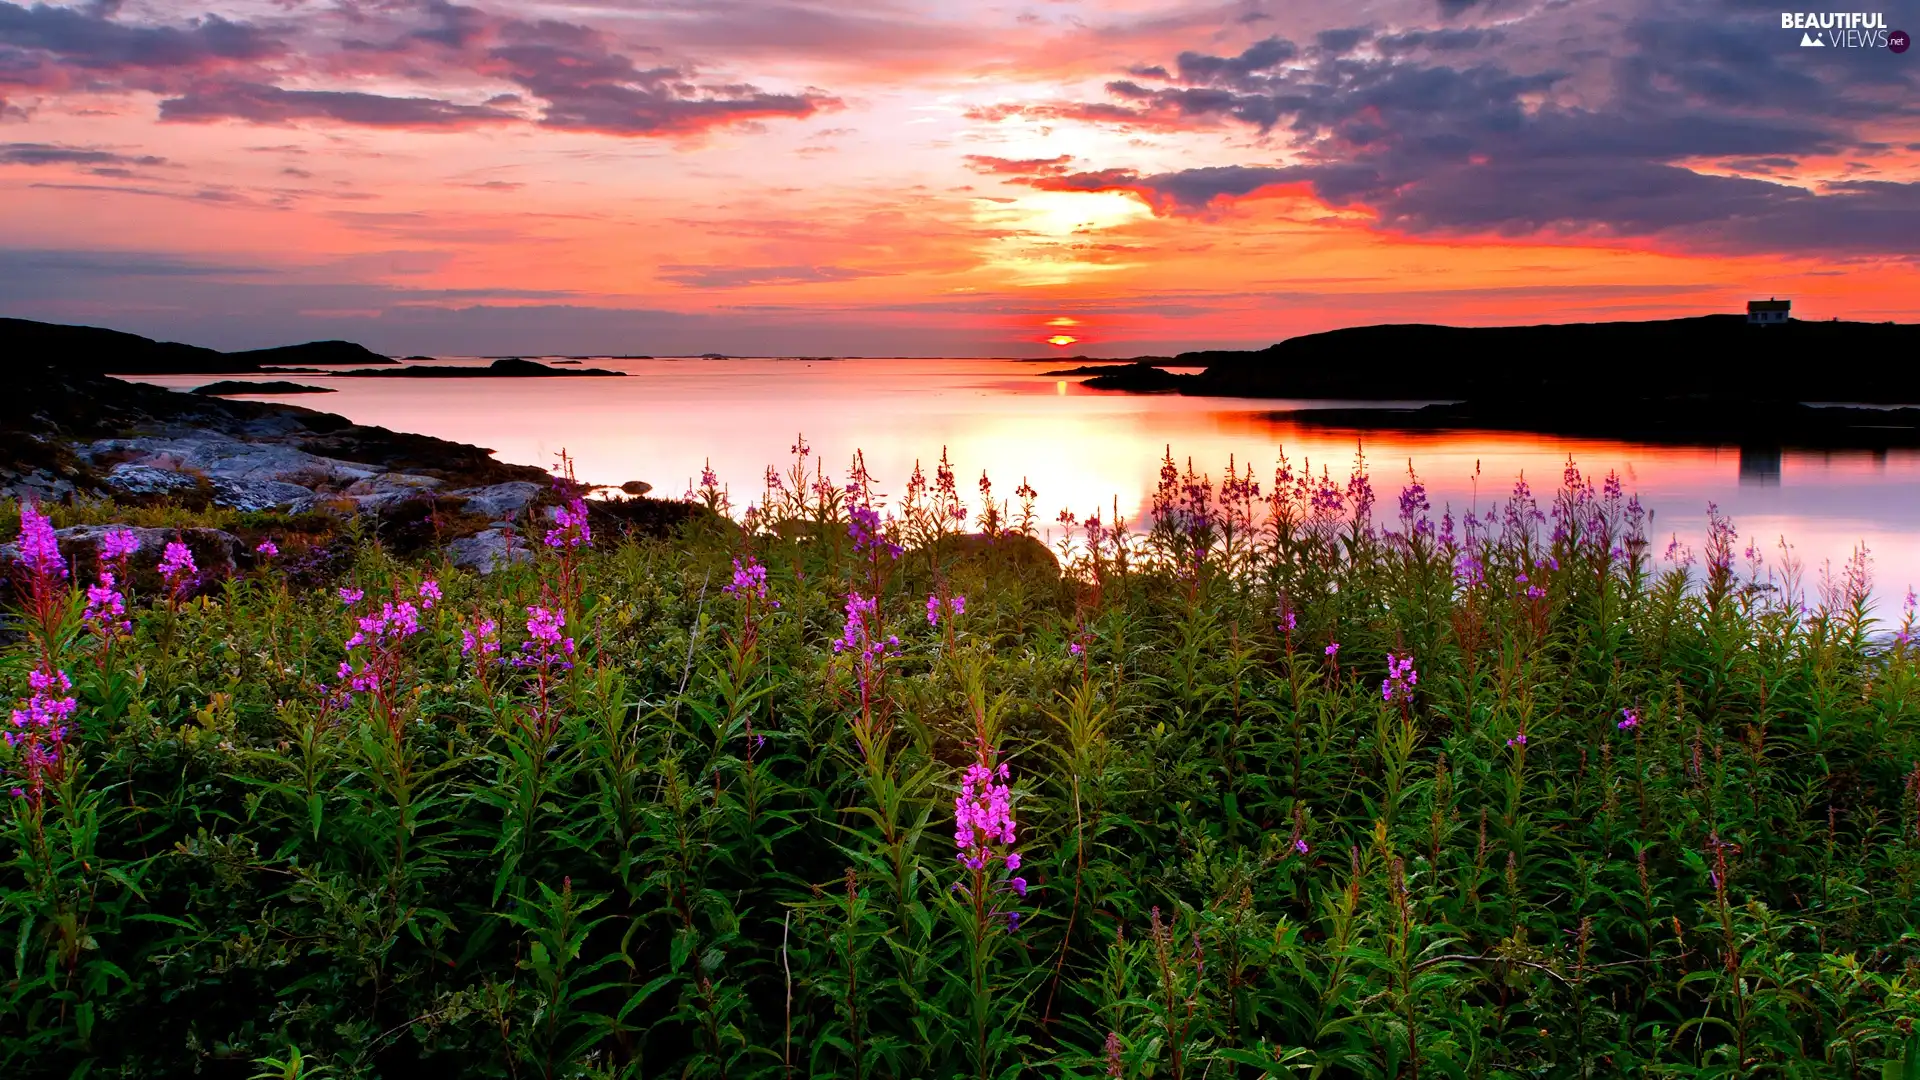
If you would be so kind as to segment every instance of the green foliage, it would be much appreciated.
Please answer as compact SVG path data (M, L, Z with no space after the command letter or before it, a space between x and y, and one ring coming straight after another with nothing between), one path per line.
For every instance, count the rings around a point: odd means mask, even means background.
M1407 504L1397 530L1371 526L1369 489L1283 471L1263 500L1247 473L1220 487L1168 464L1147 533L1092 522L1063 575L1033 557L984 557L1026 543L1034 515L993 511L986 544L958 544L950 469L910 491L898 558L848 540L850 496L801 461L744 531L699 521L680 537L559 551L487 578L439 571L442 598L389 647L344 644L381 600L414 602L434 568L404 564L363 538L315 588L262 568L193 600L135 597L132 636L103 641L65 596L7 640L0 676L16 701L41 662L71 672L79 704L62 770L0 814L0 1072L11 1077L1096 1077L1919 1077L1920 659L1909 639L1874 632L1861 565L1804 608L1795 570L1733 572L1731 525L1709 539L1706 573L1654 572L1631 507L1570 473L1549 521L1523 493L1456 537ZM962 772L986 747L1010 766L1024 892L955 861L953 814ZM836 648L849 592L879 588L876 662ZM542 666L523 631L532 605L563 611L576 652ZM1415 659L1419 682L1383 696L1389 654ZM383 673L378 690L343 693L341 660ZM462 641L496 622L504 665ZM184 526L212 520L154 509L142 520ZM929 625L927 597L967 599ZM766 594L734 574L764 564ZM372 598L348 611L336 586Z

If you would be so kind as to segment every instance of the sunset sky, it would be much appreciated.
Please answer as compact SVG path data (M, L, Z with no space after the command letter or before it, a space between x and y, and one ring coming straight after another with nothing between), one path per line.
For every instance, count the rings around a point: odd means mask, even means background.
M1791 296L1801 318L1920 319L1920 51L1802 47L1775 0L1243 0L1221 4L1179 0L570 0L113 0L21 6L0 0L0 314L101 325L230 349L340 336L391 352L928 355L1127 354L1206 346L1258 346L1297 333L1383 320L1482 323L1648 317L1740 310L1749 296ZM1895 29L1920 29L1920 0L1862 4Z

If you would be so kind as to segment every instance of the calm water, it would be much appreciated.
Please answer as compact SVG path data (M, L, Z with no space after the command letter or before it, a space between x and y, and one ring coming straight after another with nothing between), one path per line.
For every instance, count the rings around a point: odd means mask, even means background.
M1064 505L1082 514L1118 499L1123 512L1137 521L1154 484L1164 446L1218 477L1230 454L1270 482L1277 451L1343 478L1362 445L1387 512L1410 461L1428 487L1435 510L1489 505L1523 472L1538 494L1555 487L1568 456L1597 480L1611 469L1653 510L1656 552L1675 534L1698 550L1709 501L1733 518L1743 540L1758 539L1773 565L1783 535L1812 573L1826 560L1841 563L1857 541L1870 546L1884 611L1896 605L1909 583L1920 584L1920 452L1804 452L1744 456L1738 448L1675 448L1608 440L1501 433L1307 429L1270 414L1295 402L1105 393L1041 373L1063 364L983 359L891 360L589 360L630 373L626 379L474 380L354 379L320 375L278 376L340 392L271 398L343 414L355 421L489 446L506 461L550 467L563 447L575 457L581 477L601 484L643 479L668 498L686 490L708 460L741 507L758 497L767 464L785 465L797 432L838 476L857 447L886 491L900 491L918 459L930 471L945 446L970 494L983 469L1006 499L1024 477L1040 492L1039 506L1049 524ZM199 375L153 379L180 389L212 380Z

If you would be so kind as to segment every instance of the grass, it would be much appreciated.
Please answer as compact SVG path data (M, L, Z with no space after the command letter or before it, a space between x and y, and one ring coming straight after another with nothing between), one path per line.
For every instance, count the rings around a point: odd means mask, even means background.
M857 458L850 484L831 480L801 452L739 527L708 515L667 538L595 537L563 520L537 561L483 578L395 555L359 532L285 537L282 558L196 592L142 579L121 635L82 619L91 564L58 581L24 571L0 679L26 709L29 672L68 672L76 707L52 765L31 766L22 740L0 755L21 790L0 817L0 1070L9 1076L1099 1077L1919 1076L1920 682L1910 619L1889 636L1869 618L1865 556L1807 590L1791 560L1768 569L1718 517L1701 559L1651 557L1636 504L1573 471L1542 508L1523 487L1482 516L1434 521L1416 480L1378 523L1363 467L1344 485L1283 466L1269 486L1231 469L1218 485L1168 461L1147 523L1074 519L1065 574L1036 554L1034 501L967 507L945 462L882 512ZM155 525L226 524L271 533L273 519L147 511ZM956 801L1014 827L955 834ZM729 496L709 482L693 498L720 509Z

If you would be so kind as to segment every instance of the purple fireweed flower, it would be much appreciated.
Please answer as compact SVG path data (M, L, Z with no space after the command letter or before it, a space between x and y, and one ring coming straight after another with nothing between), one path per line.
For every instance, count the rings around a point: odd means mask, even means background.
M1388 653L1388 674L1382 685L1383 701L1392 702L1398 692L1403 703L1409 699L1419 679L1412 656L1397 657L1392 653Z
M1506 745L1509 747L1523 747L1527 744L1528 740L1526 733L1521 731L1507 741Z
M357 619L357 632L345 642L344 648L351 649L367 644L404 639L419 632L419 609L411 602L403 601L397 604L390 601L383 603L380 611Z
M1284 631L1290 634L1297 628L1297 618L1295 612L1289 611L1284 614L1281 625Z
M942 605L937 595L929 595L927 600L926 611L927 618L930 625L937 625L942 611ZM957 595L948 600L946 607L954 615L964 614L965 608L965 597Z
M571 549L591 545L592 537L587 507L583 499L575 495L563 506L555 508L553 515L555 525L545 533L544 542L548 547L558 549Z
M116 564L124 562L139 549L141 542L138 534L126 529L114 529L104 534L99 541L98 557L102 562Z
M1083 645L1077 640L1070 643L1069 650L1071 655L1078 656L1083 654L1084 650Z
M12 787L16 797L39 799L49 778L57 779L64 764L64 742L78 702L71 693L71 681L64 670L44 666L29 674L30 695L24 705L11 710L11 726L4 733L5 742L16 750L16 763L24 786Z
M35 502L26 502L20 508L20 530L18 542L19 559L26 567L29 573L37 578L64 579L68 574L59 551L57 537L49 518L40 512Z
M161 576L171 592L177 595L192 587L199 574L190 549L183 542L173 541L167 544L159 568Z
M892 542L886 537L879 513L869 506L855 505L849 509L848 533L853 542L855 552L872 551L875 557L883 555L896 560L904 552L903 547Z
M1622 718L1616 725L1619 730L1630 730L1638 727L1641 722L1641 717L1634 708L1629 707L1622 710Z
M83 612L83 622L94 632L103 637L130 632L132 623L124 618L126 611L125 596L116 586L116 578L113 570L101 569L96 585L88 585L86 606Z
M996 856L995 847L1015 844L1015 824L1011 810L1010 771L1003 762L996 771L982 761L975 761L965 772L960 793L955 800L955 838L958 860L970 870L983 870ZM1001 859L1012 859L1015 854L1011 853Z
M523 655L514 659L515 666L528 667L558 667L569 670L572 666L571 659L577 652L574 639L563 634L565 623L565 611L538 606L528 606L526 628L530 636L522 645Z
M1301 855L1307 855L1310 849L1308 843L1302 838L1296 838L1292 844L1296 852Z
M491 618L481 621L474 627L463 630L462 656L472 655L476 650L484 657L498 652L500 648L497 622Z
M724 593L764 601L769 600L769 592L766 583L767 569L750 556L744 566L738 559L732 561L733 573L731 583L722 588ZM778 601L769 601L770 607L780 607Z
M269 559L276 557L281 553L272 539L266 539L256 546L255 552L262 557Z
M1470 588L1480 587L1485 584L1484 568L1480 558L1471 550L1463 550L1455 558L1453 573L1456 583L1463 587Z
M423 581L418 588L417 592L421 602L421 609L430 611L442 598L441 588L436 580L430 578Z
M1341 646L1339 642L1331 642L1325 648L1324 653L1330 659L1335 659Z
M339 587L337 591L337 595L342 604L349 606L359 603L364 597L364 591L358 588L346 587Z
M1009 884L1019 897L1024 899L1027 895L1027 883L1025 879L1021 877L1014 877L1010 879Z

